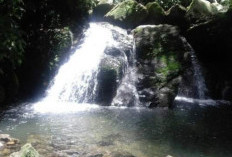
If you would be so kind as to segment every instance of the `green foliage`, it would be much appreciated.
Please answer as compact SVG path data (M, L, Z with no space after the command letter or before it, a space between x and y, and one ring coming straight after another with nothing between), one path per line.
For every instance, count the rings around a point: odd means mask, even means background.
M158 69L157 70L158 73L160 73L166 77L164 78L168 77L172 77L168 75L177 75L181 68L181 66L179 62L178 63L177 58L175 54L173 53L168 54L170 55L163 55L159 57L159 61L160 60L162 65L164 66Z
M71 46L72 42L72 37L70 31L71 30L67 27L62 28L64 29L59 29L51 30L50 33L52 35L48 35L52 38L48 39L50 40L50 48L51 58L52 58L50 62L49 63L49 69L51 70L58 67L60 62L62 59L64 54L67 53L67 52Z
M23 8L22 7L23 3L22 0L10 0L12 1L5 0L1 0L0 3L0 11L1 9L0 18L0 35L1 33L0 40L0 62L4 59L9 59L14 66L14 67L21 64L22 62L25 44L25 42L22 37L23 32L20 28L19 26L19 22L21 19L24 12Z

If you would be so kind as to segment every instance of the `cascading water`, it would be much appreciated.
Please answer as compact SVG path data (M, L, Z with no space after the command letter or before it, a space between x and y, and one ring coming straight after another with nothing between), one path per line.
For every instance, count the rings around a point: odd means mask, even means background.
M189 85L192 86L193 86L193 88L188 86L189 87L181 87L184 88L188 88L187 91L188 91L191 89L195 91L189 91L192 93L196 93L189 97L188 98L189 94L185 93L178 94L178 95L175 100L180 101L182 101L190 103L209 104L216 104L211 102L213 102L214 101L210 99L209 100L207 96L208 90L206 86L204 77L202 73L202 69L200 64L198 60L194 50L184 37L182 37L183 44L188 48L191 56L191 60L193 72L193 85Z
M127 70L125 76L122 81L117 91L117 93L112 103L113 106L137 106L140 104L138 91L137 91L136 87L137 75L137 69L135 65L136 61L135 56L135 44L133 44L133 51L130 51L131 63L131 65L127 57Z
M207 95L208 90L206 86L204 77L202 73L201 67L197 58L195 52L189 43L187 43L191 50L190 53L191 51L192 66L193 64L194 74L195 81L197 88L198 98L201 99L205 99L207 98L206 93Z
M56 75L50 88L47 92L47 96L40 102L34 105L35 109L44 112L57 112L67 110L68 105L68 112L83 109L77 104L84 104L85 109L89 106L93 107L95 105L89 105L86 103L95 103L99 95L99 89L105 88L104 91L109 91L107 87L103 87L99 84L98 75L100 70L99 67L103 60L107 61L107 67L117 73L117 83L116 87L117 89L116 94L111 103L112 106L136 106L140 105L139 96L136 86L137 80L138 82L135 54L135 46L133 44L133 38L131 35L127 35L126 30L121 29L106 23L90 23L90 28L86 31L84 41L81 46L76 48L75 53L71 56L69 61L60 67L57 75ZM183 42L190 51L192 64L194 73L193 81L194 85L193 91L197 91L194 97L189 97L194 99L205 100L207 91L204 78L202 74L200 66L194 51L191 46L186 40L185 38L182 38ZM109 47L114 47L120 51L119 55L114 52L107 53ZM183 93L177 97L176 100L182 100L189 99L188 96ZM101 96L108 93L100 92ZM121 72L125 76L123 77L119 76ZM111 105L108 102L104 105ZM130 48L125 49L125 45ZM188 91L187 87L185 91ZM115 67L116 69L111 69ZM105 98L103 97L103 102Z
M117 80L118 84L122 81L122 85L126 85L131 88L132 92L137 99L134 83L130 83L127 85L128 82L134 82L133 78L135 73L133 71L135 70L129 64L127 58L132 56L133 53L126 55L126 50L128 53L128 50L132 51L132 37L127 35L126 30L116 27L106 23L90 23L90 28L86 31L84 41L83 39L83 44L76 48L75 52L70 58L68 62L61 66L50 87L47 92L47 96L42 100L34 105L34 110L41 112L58 112L82 110L82 107L86 109L91 106L91 109L94 105L87 104L90 103L94 103L99 95L99 88L98 75L100 71L100 66L103 60L107 58L108 62L114 67L117 62L117 67L123 67L124 62L127 64L125 69L129 75L126 75L123 80L123 81ZM107 54L107 47L114 47L122 50L122 54L118 57L117 54ZM120 73L119 71L116 73Z
M99 64L105 49L107 45L113 44L113 39L111 31L103 26L98 25L94 23L91 23L89 28L85 35L86 35L84 42L81 47L76 49L76 51L67 63L62 66L59 71L54 80L54 83L48 91L48 95L46 99L51 99L54 101L64 101L79 102L79 103L91 101L93 99L96 85L96 77ZM96 37L100 37L100 39Z
M56 103L56 107L51 107L53 111L58 106L57 103L69 102L70 103L85 103L92 102L94 98L96 90L97 82L97 74L99 65L104 53L105 48L110 45L114 44L114 40L113 38L112 31L103 24L91 23L89 28L85 34L85 38L83 44L79 47L77 47L73 55L71 56L69 61L60 67L57 75L56 75L50 88L47 92L47 96L43 100L36 104L35 103L35 108L38 110L46 106L48 111L48 104L50 105Z

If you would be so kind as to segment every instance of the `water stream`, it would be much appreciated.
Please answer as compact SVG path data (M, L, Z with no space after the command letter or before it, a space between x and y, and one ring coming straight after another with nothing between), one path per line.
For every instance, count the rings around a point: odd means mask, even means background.
M104 53L104 49L109 45L113 44L113 39L111 30L107 28L102 25L94 23L90 23L90 27L85 34L85 39L83 43L80 47L77 47L76 52L71 56L69 61L60 67L58 74L55 76L54 81L51 87L48 91L47 98L46 96L45 101L60 101L77 102L79 103L91 101L94 97L95 93L95 90L97 83L96 79L97 75L98 66L102 57ZM100 36L100 39L96 38Z
M112 102L112 105L115 106L140 106L140 104L139 95L136 87L136 83L138 80L137 75L136 60L135 55L136 57L135 44L133 44L133 51L130 52L130 59L127 59L127 64L126 73L120 85L117 90L117 93Z
M205 81L205 79L202 72L202 68L199 62L194 50L184 37L181 37L183 43L189 50L191 56L191 60L193 72L193 76L189 75L188 78L188 80L191 76L190 82L192 83L185 85L181 85L179 91L179 93L175 99L176 101L189 103L202 105L203 106L217 104L217 102L213 100L208 97L208 90Z

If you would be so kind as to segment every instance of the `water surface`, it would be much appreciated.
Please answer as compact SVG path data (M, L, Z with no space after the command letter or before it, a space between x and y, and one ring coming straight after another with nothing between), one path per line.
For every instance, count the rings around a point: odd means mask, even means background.
M60 156L80 157L99 156L112 156L117 157L121 156L152 157L165 157L169 155L175 157L224 157L232 156L232 152L231 148L232 144L232 114L230 106L212 106L200 107L196 105L194 107L178 107L174 110L166 109L127 108L109 107L100 107L87 105L87 107L80 106L80 110L75 110L63 113L59 112L53 113L37 113L32 109L30 104L24 104L16 108L11 109L1 114L0 128L1 132L10 134L14 137L20 139L22 144L29 142L38 150L40 154L47 157ZM190 104L185 105L190 106Z

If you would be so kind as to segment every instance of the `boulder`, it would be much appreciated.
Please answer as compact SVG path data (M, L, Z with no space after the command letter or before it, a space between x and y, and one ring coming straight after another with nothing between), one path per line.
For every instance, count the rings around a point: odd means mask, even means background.
M10 135L6 134L0 134L0 156L8 156L12 153L19 150L20 148L20 144L19 140L14 138L10 137Z
M193 0L191 4L190 3L190 7L189 5L187 9L187 13L186 15L189 20L194 23L196 23L207 20L208 19L212 16L218 13L219 12L216 6L209 2L210 1L204 0Z
M190 55L183 42L179 35L179 31L176 27L169 25L143 25L145 26L140 26L133 30L135 42L138 69L139 83L137 84L137 88L140 95L140 100L148 104L146 105L152 107L154 106L167 107L172 105L178 90L178 86L181 80L181 77L185 70L185 69L189 68L191 64L190 59Z
M125 68L125 63L124 61L114 57L107 55L101 60L100 66L97 78L98 80L97 95L97 103L103 105L110 105L113 98L116 94L117 88L122 78Z
M38 152L33 148L31 144L28 143L24 145L19 152L14 153L9 156L11 157L38 157L40 156Z
M165 23L165 16L166 14L164 10L159 4L160 3L154 2L149 2L146 6L146 7L148 11L148 15L147 19L148 23L158 24Z
M106 20L122 27L129 28L133 28L137 26L143 22L146 18L148 14L146 7L139 3L133 0L127 0L118 4L110 11L105 15L105 18Z
M185 17L187 11L186 8L180 5L175 5L171 7L167 12L167 23L173 25L179 26L182 29L187 29L189 26L187 19Z
M133 48L133 40L132 35L128 35L126 30L124 30L116 26L113 26L105 22L105 26L111 29L112 34L114 42L107 45L104 51L104 56L102 57L97 75L97 83L95 100L98 104L105 105L111 105L111 103L117 92L117 89L121 82L126 70L132 59L131 55Z
M93 17L96 18L103 18L106 13L110 11L114 6L113 1L107 0L100 0L99 2L93 10Z

